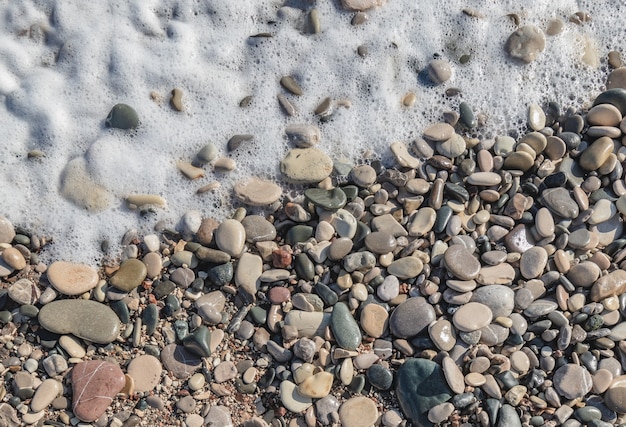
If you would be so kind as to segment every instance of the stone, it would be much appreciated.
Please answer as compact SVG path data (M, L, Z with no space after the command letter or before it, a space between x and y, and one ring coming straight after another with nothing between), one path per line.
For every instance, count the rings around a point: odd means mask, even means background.
M55 379L49 378L41 383L37 389L31 401L30 405L31 411L38 412L47 408L57 396L63 392L63 387L61 383Z
M603 136L594 141L589 147L582 152L579 159L579 163L582 168L588 171L596 170L605 162L613 151L614 147L613 140L607 136Z
M237 369L234 363L230 361L224 361L215 367L213 371L214 381L217 383L222 383L233 379L237 377L238 373Z
M155 357L151 355L146 354L144 355L140 355L132 359L127 367L127 374L133 378L135 391L140 393L152 391L159 383L161 378L162 368L161 362Z
M398 305L393 312L390 318L389 325L392 333L399 338L409 338L417 335L429 325L436 317L434 309L423 297L412 297Z
M160 356L165 368L173 374L176 378L183 379L189 378L201 365L201 358L180 345L174 344L168 344L163 349Z
M534 246L522 254L520 261L520 271L523 277L527 279L533 279L538 277L543 273L548 261L548 254L543 247Z
M379 414L375 403L369 398L362 396L355 397L352 397L344 402L339 409L339 418L343 427L357 427L370 426L375 424L379 416Z
M276 235L276 229L273 224L263 217L259 215L247 215L241 222L244 228L247 242L254 243L265 241L271 241L275 239Z
M108 127L117 128L127 130L136 128L139 123L137 112L130 106L126 104L121 103L115 105L110 112L105 121L105 125Z
M300 394L305 397L317 399L327 396L331 390L334 378L333 374L323 371L310 376L299 384L297 389Z
M479 287L473 291L470 301L480 303L488 307L491 311L494 319L501 317L507 317L511 315L515 306L514 301L514 293L512 289L504 285L492 284L493 285Z
M307 312L299 310L290 310L285 317L285 325L294 327L298 333L298 337L303 337L312 338L316 336L323 336L326 327L330 326L331 313L313 312Z
M332 416L337 413L339 408L340 404L334 396L330 395L316 401L315 406L317 418L322 425L332 425Z
M112 402L117 393L125 386L125 379L123 371L116 365L112 363L99 360L91 360L79 364L74 367L72 371L72 389L73 399L72 409L76 417L85 422L92 422L99 418L105 411Z
M360 326L366 334L374 338L378 338L382 336L388 328L388 313L386 309L380 305L376 304L368 304L361 310L360 319Z
M8 293L9 297L14 301L21 305L30 304L35 304L39 300L41 293L39 289L35 283L31 279L23 278L16 281L9 286Z
M210 344L211 338L211 334L209 330L205 325L201 325L192 332L185 336L183 340L183 346L187 349L196 354L202 357L207 357L211 355Z
M22 254L19 250L13 247L8 247L2 251L2 260L9 266L13 269L18 271L24 269L27 264L26 260Z
M356 350L361 342L362 338L358 324L351 313L347 305L343 303L336 303L331 314L330 325L335 339L338 345L347 350Z
M300 148L307 148L318 144L321 138L319 127L314 125L298 124L288 125L285 132L290 142Z
M0 216L0 243L11 243L16 235L14 228L11 222L4 216Z
M486 305L475 302L470 302L460 307L453 315L453 323L455 327L461 331L468 332L476 331L490 324L493 318L492 312Z
M573 219L579 215L579 206L571 196L566 188L553 188L544 190L541 196L541 199L548 209L560 217Z
M574 399L584 397L591 389L593 384L591 375L585 368L574 364L566 364L557 369L554 374L553 381L555 387L559 394L568 399Z
M91 212L101 211L111 205L113 197L109 191L104 187L96 183L92 178L89 172L87 162L84 157L76 157L68 162L62 173L60 191L61 195L79 207L83 208Z
M480 186L488 186L488 187L500 184L502 179L500 175L494 172L475 172L467 177L466 182L471 185Z
M80 295L93 289L99 281L98 272L90 266L83 264L76 264L63 261L58 261L51 264L46 271L48 279L52 286L59 292L66 295Z
M566 273L566 277L571 281L574 286L589 288L600 276L601 272L600 268L596 263L589 261L584 261L571 267L569 271Z
M251 177L251 178L237 182L233 188L236 197L244 203L253 206L266 206L278 201L282 194L282 190L280 186L272 182L255 177Z
M392 372L381 364L375 364L366 370L366 377L370 384L374 387L381 390L388 390L391 388L393 381L393 376Z
M616 107L610 104L601 104L595 106L588 111L586 118L589 124L595 126L618 126L622 120L622 114ZM622 69L621 74L625 73ZM609 80L611 75L611 74L609 74Z
M461 280L471 280L477 277L481 269L480 261L473 256L471 252L462 245L453 245L448 248L444 254L443 260L449 273Z
M541 29L532 25L526 25L519 28L509 36L506 42L505 47L506 52L513 58L518 59L526 63L532 63L545 48L545 37Z
M214 241L220 250L234 257L238 257L242 252L244 248L246 237L245 230L241 222L234 219L226 219L218 226L214 233Z
M417 276L422 272L423 268L423 263L419 258L410 256L393 261L393 262L387 266L387 272L396 276L400 279L409 279L413 278Z
M50 332L61 334L72 334L82 339L101 344L108 344L116 339L120 330L120 322L115 312L105 305L95 301L78 299L67 299L54 301L43 306L39 312L38 317L39 323Z
M398 370L397 375L396 394L401 408L406 417L410 419L415 425L428 425L427 414L430 409L449 400L452 396L452 392L447 384L442 371L438 364L432 361L425 359L412 358L405 361Z
M452 137L444 141L437 143L437 151L442 155L449 158L455 158L461 155L466 149L467 144L466 143L462 136L455 133Z
M257 291L261 281L259 279L263 271L263 261L261 257L255 254L247 253L243 253L235 271L235 283L240 290L245 294L247 299L251 302L255 300Z
M453 349L456 343L456 334L451 322L446 319L440 319L433 323L429 327L428 332L431 339L437 348L444 351L449 351Z
M424 130L423 136L427 139L436 142L442 142L450 139L455 132L453 127L446 123L435 123Z
M280 383L279 394L283 406L288 410L294 413L299 413L304 411L313 404L312 399L301 395L298 391L298 387L292 381L285 380Z
M505 159L503 168L509 170L519 170L524 172L528 170L533 166L534 162L534 156L524 151L518 151L509 154Z
M333 163L330 157L321 151L315 148L294 148L288 152L284 159L280 163L280 170L287 180L295 183L304 184L311 184L320 182L329 176L333 168Z
M604 395L604 402L608 408L619 413L626 413L626 375L622 375L613 379L613 380Z
M590 296L591 300L597 302L609 297L623 294L626 290L626 271L619 269L599 278L592 286Z
M430 61L428 68L428 77L434 84L438 85L444 83L450 79L452 75L452 71L450 63L448 61L441 59L435 59Z
M229 409L227 407L216 405L211 405L210 409L204 419L204 425L207 426L233 427L233 425Z
M120 267L110 280L112 286L124 292L129 292L138 287L147 276L147 267L143 262L137 259L128 259L122 263Z

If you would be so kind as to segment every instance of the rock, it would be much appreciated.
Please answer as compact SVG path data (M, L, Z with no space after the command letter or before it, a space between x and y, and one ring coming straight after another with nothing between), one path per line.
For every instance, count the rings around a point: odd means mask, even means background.
M321 136L319 128L314 125L306 125L303 124L299 125L288 125L285 132L290 142L300 148L309 148L319 143Z
M489 307L483 304L475 302L470 302L460 307L453 315L453 322L455 327L460 330L466 332L476 331L489 325L493 319L493 315Z
M241 222L244 228L247 242L251 243L255 243L263 241L272 241L276 236L276 229L273 224L263 217L259 215L247 215Z
M439 59L435 59L430 61L428 68L428 77L434 84L438 85L443 83L449 80L452 75L452 71L450 63L448 61Z
M483 286L478 288L473 291L470 301L480 303L488 307L491 311L494 318L501 317L506 317L510 316L514 308L514 293L512 289L506 286L494 284L495 285Z
M471 280L477 277L481 269L480 262L462 245L451 245L446 251L443 258L447 271L460 280Z
M520 261L520 271L523 277L527 279L533 279L538 277L543 273L548 261L548 255L544 247L534 246L522 254Z
M406 417L410 419L415 425L428 425L427 414L429 410L435 406L448 401L452 396L452 392L447 384L442 371L438 364L429 360L415 358L413 359L407 359L403 365L398 369L397 376L396 394L401 408Z
M387 310L380 305L376 304L368 304L361 310L360 319L360 326L366 334L374 338L380 338L388 328L388 318L389 316Z
M317 399L327 396L330 392L333 382L334 377L331 373L323 371L310 376L299 384L297 389L300 394L305 397Z
M116 395L125 386L125 379L123 371L116 365L112 363L98 360L91 360L79 364L74 367L72 371L72 386L73 400L72 409L76 417L83 421L88 422L94 421L100 417L111 403Z
M131 360L127 367L127 374L133 378L135 392L143 393L152 391L159 383L161 378L162 366L160 361L156 357L146 354L144 355L140 355Z
M356 350L361 342L362 338L358 324L351 313L347 305L343 303L336 303L331 314L330 325L335 339L338 345L347 350Z
M455 331L451 324L448 320L444 319L439 319L434 323L429 326L429 335L435 346L441 350L446 351L450 351L455 346L456 342L456 336Z
M16 302L22 305L29 304L35 304L39 300L41 293L39 289L35 283L31 279L23 278L18 280L11 284L8 290L8 294L11 299Z
M205 426L233 427L232 418L231 420L230 412L227 407L215 405L211 405L210 409L204 419Z
M127 130L137 128L139 121L137 113L133 108L128 105L120 103L115 105L110 112L105 121L105 125L108 127L117 128Z
M613 151L614 147L613 140L606 136L596 139L587 149L582 152L579 159L579 163L582 168L588 171L596 170L605 162Z
M296 384L287 380L285 380L280 383L279 394L283 406L288 410L296 414L304 411L312 405L312 399L301 395L298 391Z
M111 205L113 198L109 191L104 187L96 183L89 174L86 160L82 157L78 157L69 161L62 172L61 179L60 193L65 198L79 207L84 208L91 212L101 211Z
M375 403L371 399L361 396L353 397L344 402L339 409L339 418L343 427L357 427L370 426L375 424L379 416L379 414Z
M387 0L342 0L341 2L344 9L351 11L362 11L381 6L385 4Z
M54 301L43 306L39 312L38 317L39 323L50 332L61 334L72 334L80 338L100 344L107 344L115 340L119 334L120 324L118 317L108 306L91 300L72 299Z
M63 392L63 387L61 383L55 379L49 378L42 382L37 389L31 401L30 405L31 411L38 412L47 408L57 396Z
M380 364L376 364L369 367L366 373L366 376L370 384L374 387L381 390L388 390L391 388L393 381L393 375L391 371Z
M613 296L620 295L626 292L626 271L619 269L599 278L592 286L590 297L592 301L599 302L608 297Z
M111 277L110 282L113 287L125 292L129 292L139 286L147 276L147 266L140 260L131 258L123 262L118 270L113 277Z
M418 257L409 256L408 257L397 259L387 266L387 272L396 276L400 279L409 279L413 278L417 276L422 272L423 268L423 263Z
M220 224L214 233L214 239L216 244L220 250L234 257L236 257L240 255L244 248L246 238L244 226L238 221L234 219L227 219Z
M287 180L295 183L304 184L310 184L317 183L328 177L332 171L333 167L333 163L329 156L315 148L294 148L288 152L284 159L280 163L280 170Z
M53 287L62 294L69 295L80 295L93 289L99 281L98 272L90 266L83 264L76 264L63 261L58 261L51 264L46 271L48 279Z
M422 297L413 297L408 299L396 307L391 316L389 325L392 333L399 338L409 338L417 335L432 322L436 318L434 308Z
M255 300L257 291L261 281L259 279L263 271L263 261L261 257L257 255L249 253L242 254L235 273L235 283L241 291L245 294L247 299L251 302Z
M222 383L233 379L237 377L238 373L237 369L234 363L230 361L224 361L215 367L213 372L214 378L215 383Z
M613 379L608 389L604 395L604 401L607 407L612 410L622 414L626 412L626 375L622 375Z
M201 357L208 357L211 355L210 344L211 338L211 334L209 330L205 325L201 325L183 339L183 346L192 352Z
M555 371L553 381L556 390L564 397L568 399L574 399L584 397L591 389L593 384L591 375L585 368L574 364L566 364Z
M14 228L11 222L4 216L0 216L0 243L11 243L16 235Z
M506 42L505 47L506 52L513 58L518 59L526 63L533 62L537 57L545 48L545 37L542 31L538 27L531 25L527 25L519 28L513 33L509 37Z
M269 205L277 201L281 197L282 193L281 187L274 183L269 181L263 180L257 177L252 177L247 180L237 182L233 188L236 196L243 202L252 206L264 206Z
M330 326L331 314L319 312L306 312L299 310L292 310L285 315L285 325L295 327L298 333L298 337L303 337L312 338L316 336L323 336L325 327Z
M201 365L201 359L180 345L174 344L168 344L161 352L161 360L165 368L173 374L176 378L183 379L189 378Z

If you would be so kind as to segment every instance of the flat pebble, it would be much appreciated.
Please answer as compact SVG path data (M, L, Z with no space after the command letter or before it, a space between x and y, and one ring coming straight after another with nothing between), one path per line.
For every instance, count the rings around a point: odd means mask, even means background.
M160 361L155 357L147 354L134 357L127 366L127 374L133 378L136 392L148 392L154 389L160 381L162 366Z
M251 178L237 182L233 188L235 195L243 202L252 206L267 206L277 201L282 196L282 189L275 183L255 177L251 177Z
M455 327L460 330L466 332L470 332L478 330L490 324L493 318L491 310L484 304L473 302L471 302L459 308L453 315L453 322Z
M349 399L344 402L339 409L339 416L342 426L347 427L356 427L369 426L375 424L376 420L378 419L379 415L376 405L371 399L361 396L357 396Z

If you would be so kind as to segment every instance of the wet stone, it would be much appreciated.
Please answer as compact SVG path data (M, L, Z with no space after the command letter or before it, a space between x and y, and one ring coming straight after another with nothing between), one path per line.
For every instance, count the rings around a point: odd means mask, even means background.
M124 292L129 292L139 286L147 276L147 267L142 261L135 259L128 259L122 263L119 269L110 280L112 286Z
M455 312L453 316L453 322L455 327L460 330L466 332L470 332L478 330L488 325L493 318L491 310L484 304L473 302L464 305Z
M568 399L573 399L585 396L592 389L592 380L591 376L587 370L580 366L572 364L568 364L561 367L555 372L553 381L556 389L562 396Z
M335 304L331 315L330 324L334 336L338 344L343 348L350 350L356 350L361 342L362 337L357 323L346 305L342 303Z
M545 48L545 37L541 29L532 25L526 25L521 27L509 36L506 42L505 47L506 52L513 58L518 59L526 63L533 62L537 57Z
M414 297L408 299L396 307L390 318L389 325L392 333L399 338L409 338L418 334L430 324L435 318L435 312L432 306L422 297Z
M91 300L69 299L54 301L43 306L38 315L39 322L46 329L57 334L72 334L80 338L94 342L104 344L110 343L119 335L120 323L116 314L106 305Z

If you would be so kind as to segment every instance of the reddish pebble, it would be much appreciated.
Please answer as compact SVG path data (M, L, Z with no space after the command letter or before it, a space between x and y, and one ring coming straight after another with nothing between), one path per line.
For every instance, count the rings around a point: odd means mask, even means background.
M281 286L275 286L269 290L268 294L268 298L272 304L280 304L289 300L291 295L289 289Z
M85 422L92 422L99 418L107 409L116 395L125 385L125 377L123 371L116 365L112 363L99 360L93 360L77 364L72 370L73 410L76 417Z
M281 249L277 249L272 252L272 261L275 268L285 268L291 265L292 259L292 255L288 251Z

